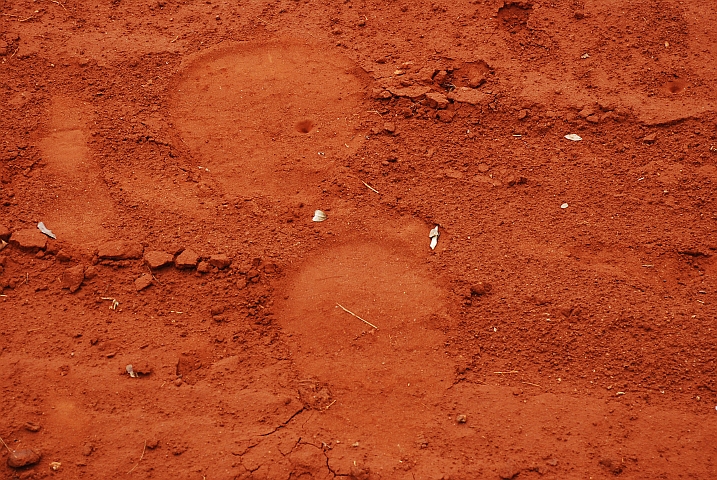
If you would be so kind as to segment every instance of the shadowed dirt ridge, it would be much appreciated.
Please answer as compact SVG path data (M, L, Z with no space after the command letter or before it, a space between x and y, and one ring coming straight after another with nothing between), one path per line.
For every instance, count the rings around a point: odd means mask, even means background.
M384 479L717 478L716 296L717 199L717 38L707 3L671 1L446 2L206 1L0 1L0 387L2 394L0 478ZM429 230L439 226L438 245L431 251ZM327 221L312 222L315 209L325 212ZM42 221L57 239L38 233Z

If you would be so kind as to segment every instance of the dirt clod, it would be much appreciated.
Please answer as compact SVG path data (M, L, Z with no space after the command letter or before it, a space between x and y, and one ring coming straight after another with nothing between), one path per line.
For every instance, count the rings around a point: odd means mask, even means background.
M139 292L147 288L152 285L153 281L152 276L148 274L143 274L134 281L135 290Z
M9 454L7 461L7 465L12 468L20 468L29 466L35 464L39 462L41 458L41 454L39 451L31 449L25 449L21 450L16 450Z
M47 245L47 237L38 230L39 229L24 229L13 232L9 239L9 243L18 247L23 250L35 253L40 250L44 250Z
M470 289L471 295L476 296L481 296L490 293L492 289L492 284L482 282L478 282L471 285Z
M38 432L42 428L39 424L32 422L26 422L24 426L25 430L32 432Z
M174 259L173 255L162 251L151 250L144 253L144 260L147 265L151 269L157 269L163 267L172 263Z
M176 268L181 269L192 269L196 267L199 261L200 257L196 252L190 249L185 249L182 253L178 255L174 261Z
M80 264L73 267L68 268L63 272L62 279L62 289L69 289L70 293L74 293L79 289L83 282L85 278L85 267Z
M103 244L99 247L97 255L101 260L124 260L141 258L144 250L143 246L137 242L122 240L114 240Z
M231 258L224 254L217 254L211 256L208 262L213 266L221 270L227 268L231 263Z

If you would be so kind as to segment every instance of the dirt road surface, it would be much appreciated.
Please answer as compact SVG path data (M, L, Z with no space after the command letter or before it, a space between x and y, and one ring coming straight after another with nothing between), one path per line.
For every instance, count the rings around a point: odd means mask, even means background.
M717 479L717 36L711 3L670 0L516 2L486 1L236 0L0 0L0 425L0 478L313 479ZM325 213L326 221L312 222L316 209ZM439 227L435 250L428 232ZM57 238L40 233L39 221Z

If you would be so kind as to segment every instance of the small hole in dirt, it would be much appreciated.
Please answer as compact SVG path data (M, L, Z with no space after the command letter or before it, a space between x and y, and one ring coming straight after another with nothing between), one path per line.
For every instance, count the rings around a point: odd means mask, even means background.
M669 81L665 84L665 88L669 93L674 94L680 93L687 87L686 83L682 80L676 79L678 80Z
M299 121L296 125L296 130L301 133L306 134L310 133L313 130L314 126L314 122L310 120L306 119L306 120Z

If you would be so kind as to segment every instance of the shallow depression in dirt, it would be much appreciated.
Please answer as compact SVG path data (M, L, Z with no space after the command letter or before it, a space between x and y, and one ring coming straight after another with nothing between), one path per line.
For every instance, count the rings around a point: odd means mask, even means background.
M295 193L312 180L312 175L352 152L361 137L356 130L364 85L355 66L348 60L336 54L299 44L247 44L212 51L193 60L180 76L173 102L173 112L182 138L219 179L228 194L240 195L255 192L265 195Z
M434 347L440 344L443 335L431 327L434 316L444 314L443 291L416 265L416 261L378 244L356 243L335 247L312 258L286 285L287 296L280 309L280 320L285 332L292 336L291 347L296 353L294 360L306 373L323 379L335 386L348 388L358 386L379 391L412 382L435 381L430 378L435 372L424 365L426 358L434 354ZM360 319L377 326L376 330ZM341 307L360 317L356 318Z

